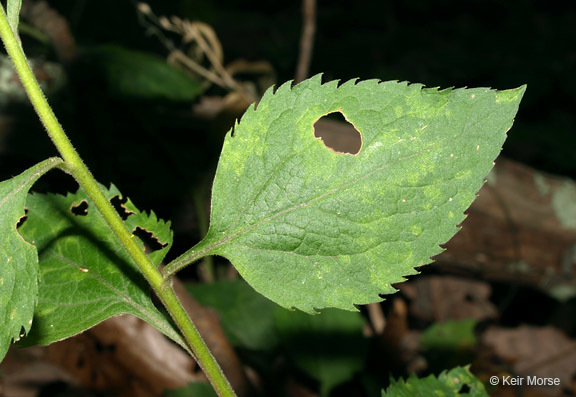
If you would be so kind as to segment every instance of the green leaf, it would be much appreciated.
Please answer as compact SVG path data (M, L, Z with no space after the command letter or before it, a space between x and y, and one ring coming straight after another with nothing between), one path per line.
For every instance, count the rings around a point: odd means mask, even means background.
M482 382L475 377L469 370L468 367L457 367L449 371L444 371L437 377L433 375L420 379L413 374L405 381L401 379L397 381L392 380L391 384L386 391L382 393L382 397L411 397L415 396L424 397L446 397L450 396L467 397L488 397ZM468 392L462 392L464 384L467 386Z
M319 315L314 316L298 311L290 311L278 307L275 318L276 326L286 353L298 367L320 382L321 396L327 396L334 387L351 379L355 373L361 371L364 366L367 353L368 341L361 335L364 324L362 316L357 312L349 312L332 309L323 310Z
M501 148L526 87L504 91L486 89L424 89L422 85L407 83L351 80L339 86L337 80L322 85L319 75L293 87L288 83L266 93L256 108L248 109L239 124L226 136L213 187L211 225L205 239L190 251L190 255L220 255L228 258L253 288L282 306L313 312L315 308L333 307L356 311L354 305L380 301L380 295L396 292L392 284L400 282L443 250L439 246L455 234L464 218L463 212L473 201ZM324 115L340 111L362 135L362 147L357 155L335 153L314 137L313 124Z
M449 320L443 323L436 323L429 327L422 335L420 342L422 346L427 349L440 350L452 350L454 351L471 348L476 344L476 337L474 331L476 324L476 320L472 319L466 319L464 320Z
M50 158L40 163L17 176L6 181L0 182L0 361L3 359L13 339L19 339L23 330L25 334L30 330L34 311L38 296L38 256L36 248L24 240L18 232L17 227L18 222L25 214L25 202L29 190L39 177L62 162L60 158Z
M187 290L201 304L215 309L218 313L222 327L231 344L238 347L256 350L268 350L274 347L278 342L274 322L274 315L277 305L257 293L246 283L242 279L232 281L222 281L214 283L197 285L187 285Z
M167 317L158 311L152 302L150 287L90 201L84 191L80 190L75 194L61 195L31 194L26 202L29 210L27 222L19 229L25 238L37 246L40 260L41 280L38 303L34 316L34 324L29 335L22 343L29 345L37 344L44 345L78 334L110 317L127 313L143 319L180 344L186 345ZM136 231L138 227L150 233L164 247L149 254L154 264L160 263L172 244L172 234L169 223L159 220L154 213L146 214L140 211L128 200L123 206L131 215L124 221L130 231ZM121 193L113 186L109 189L102 188L107 198L121 197ZM141 246L143 241L136 237Z
M109 90L116 95L129 98L147 100L192 101L203 91L200 83L194 80L183 72L167 64L166 60L152 54L127 49L117 46L110 45L97 48L90 52L91 63L101 70L107 82Z

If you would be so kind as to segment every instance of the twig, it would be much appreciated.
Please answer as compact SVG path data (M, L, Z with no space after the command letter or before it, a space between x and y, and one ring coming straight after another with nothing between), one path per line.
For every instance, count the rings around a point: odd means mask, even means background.
M368 314L370 319L370 323L372 326L373 333L376 335L380 335L383 333L386 326L386 320L379 301L375 303L372 303L367 305Z
M312 55L316 25L316 0L303 0L302 6L303 22L303 26L300 44L300 51L295 78L295 82L298 83L307 78L309 71Z
M228 90L240 94L249 104L257 99L244 86L234 79L232 75L223 64L223 50L217 35L209 25L201 22L185 20L174 16L170 18L164 17L157 17L152 11L149 5L145 3L137 3L139 14L140 23L147 28L148 32L156 35L170 52L168 58L169 62L177 62L210 82ZM197 55L197 60L192 59L190 55L178 49L163 34L162 30L175 33L180 36L182 44L188 47L189 51L193 50ZM201 65L203 57L206 57L209 68Z

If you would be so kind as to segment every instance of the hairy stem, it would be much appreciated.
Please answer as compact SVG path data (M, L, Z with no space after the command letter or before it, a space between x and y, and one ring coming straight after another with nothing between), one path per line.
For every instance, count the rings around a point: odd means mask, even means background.
M164 281L168 282L178 271L204 257L211 255L211 250L215 248L214 244L207 244L204 242L208 239L205 238L196 245L165 266L162 273Z
M214 358L175 294L170 283L164 283L162 275L144 252L140 249L121 219L103 193L89 170L69 140L49 105L28 63L17 39L9 24L4 8L0 4L0 36L34 107L49 135L65 162L65 170L74 177L80 186L88 195L114 234L118 239L163 303L182 333L199 364L209 379L219 396L235 396L235 394Z

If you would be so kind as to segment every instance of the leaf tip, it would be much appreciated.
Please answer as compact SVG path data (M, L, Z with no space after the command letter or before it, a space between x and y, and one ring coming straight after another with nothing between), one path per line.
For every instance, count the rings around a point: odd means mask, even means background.
M526 84L514 89L504 90L498 91L496 95L496 103L519 103L523 96L526 90L527 85Z

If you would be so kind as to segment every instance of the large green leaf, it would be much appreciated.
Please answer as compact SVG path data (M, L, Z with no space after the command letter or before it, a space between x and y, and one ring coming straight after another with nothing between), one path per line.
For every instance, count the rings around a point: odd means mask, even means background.
M31 194L27 199L28 219L20 229L23 236L38 248L40 262L41 280L38 302L34 316L34 324L29 335L22 343L29 344L48 344L77 334L112 316L128 313L147 321L169 337L183 345L184 343L168 318L158 311L152 302L150 288L100 215L93 207L83 190L79 190L76 194L60 195ZM164 247L149 254L152 261L157 265L171 246L172 234L169 224L157 219L154 213L148 215L140 211L129 200L123 206L131 215L124 221L131 231L143 230L152 234L151 238ZM103 191L108 198L121 197L120 192L113 186Z
M472 374L467 367L457 367L449 371L443 371L438 377L431 375L425 378L418 378L412 374L405 382L402 378L397 381L392 380L391 384L386 391L382 393L382 397L411 397L415 396L428 397L449 397L453 396L470 397L489 397L481 381Z
M40 163L17 176L6 181L0 182L0 361L3 359L13 339L18 339L21 335L22 330L27 333L31 327L34 310L38 296L38 256L36 248L21 237L16 228L20 218L24 216L26 197L31 186L35 183L37 179L49 170L63 161L57 158L52 158Z
M293 87L288 83L266 93L256 108L249 108L242 119L226 137L213 186L211 224L206 238L192 250L227 257L255 289L280 305L313 312L315 308L333 307L354 310L354 305L382 300L378 294L394 293L393 284L416 272L414 268L430 262L430 257L443 251L439 245L451 238L464 218L464 211L474 199L502 146L526 87L499 92L485 88L444 90L424 89L422 85L395 82L349 81L338 87L338 81L321 84L321 76L316 76ZM335 153L314 137L313 125L321 116L340 111L362 135L362 147L357 155Z

